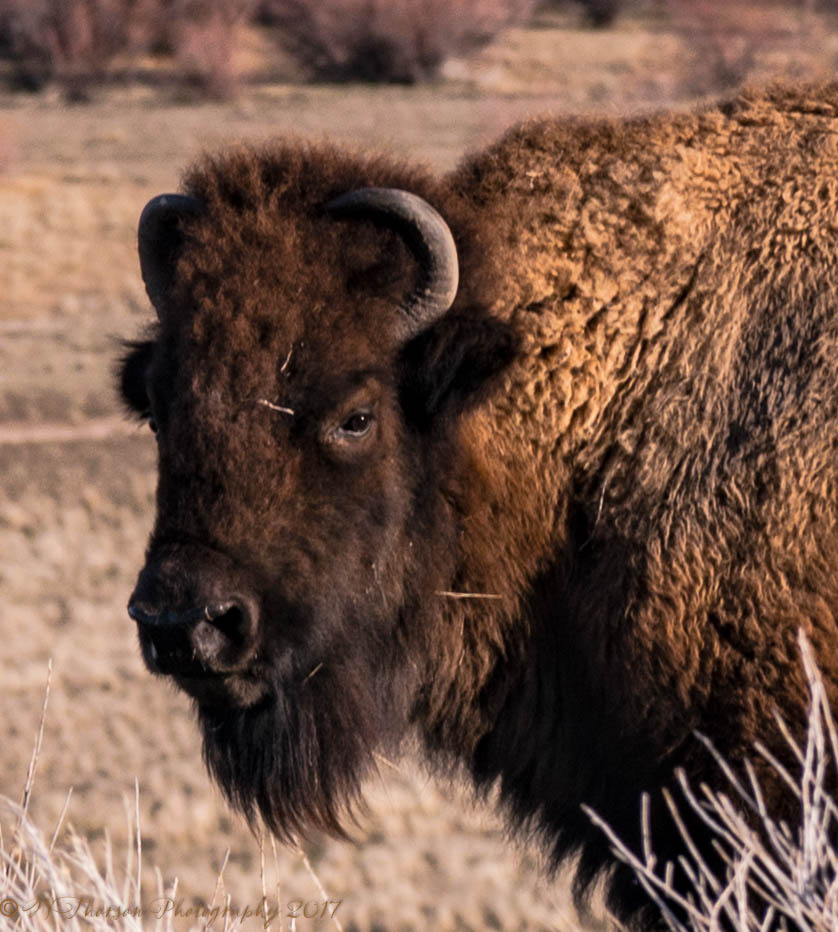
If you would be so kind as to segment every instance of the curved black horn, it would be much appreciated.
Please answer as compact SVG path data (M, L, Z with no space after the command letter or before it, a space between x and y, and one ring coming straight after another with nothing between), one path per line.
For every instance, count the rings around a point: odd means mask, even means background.
M459 273L456 246L448 225L439 213L423 199L411 193L398 189L369 187L348 192L330 201L325 208L333 215L339 217L352 216L368 218L392 230L402 238L419 263L420 276L415 288L401 305L406 318L405 338L409 338L429 326L451 307L457 292Z
M141 272L147 293L159 315L172 279L174 263L182 240L179 224L181 217L199 215L205 210L201 201L193 197L177 194L163 194L155 197L148 202L142 212L138 226L138 243Z

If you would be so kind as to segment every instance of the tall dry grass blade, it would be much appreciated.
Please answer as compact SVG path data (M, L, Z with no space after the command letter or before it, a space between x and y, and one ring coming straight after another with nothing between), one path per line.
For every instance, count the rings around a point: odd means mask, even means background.
M716 894L720 890L721 886L704 860L682 818L674 799L668 789L664 789L663 796L666 804L683 840L686 845L695 865L697 866L699 874L704 877Z
M262 895L262 910L265 923L265 929L268 929L271 923L269 919L268 902L266 876L264 843L265 833L263 828L259 833L258 839L260 862L260 876Z
M439 590L434 593L438 596L458 600L478 599L495 600L500 600L504 598L502 594L494 593L460 592L461 591Z
M282 901L281 894L281 888L279 860L275 836L271 833L269 836L271 843L274 865L275 889L275 899L278 907L279 925L279 932L282 932L283 926L283 912L281 906Z
M292 836L292 840L296 848L307 871L314 882L320 894L325 901L330 901L335 902L335 900L327 894L324 887L309 860L296 836ZM343 932L342 924L332 912L331 920L339 931ZM291 919L291 928L294 929L295 925L295 920L293 916Z
M138 780L135 776L135 808L136 842L137 867L136 890L136 894L137 902L142 902L142 842L140 818L139 795L139 785Z
M656 859L652 851L651 846L650 809L650 805L651 801L648 793L644 792L641 797L641 837L643 861L648 870L654 870Z
M224 855L216 877L216 882L210 902L209 907L210 913L215 906L216 899L224 888L223 874L228 862L230 854L230 849L228 846ZM225 914L225 930L227 922L226 918L227 914ZM208 929L208 922L204 927ZM229 906L229 897L227 897L228 903Z
M47 668L47 677L38 730L35 744L29 765L25 782L21 806L21 815L22 819L27 816L37 765L43 742L44 728L50 693L53 664L52 658L49 658Z
M70 787L67 792L63 806L56 823L50 843L49 848L50 853L54 850L56 843L68 811L74 787ZM2 837L0 837L0 848L2 845Z

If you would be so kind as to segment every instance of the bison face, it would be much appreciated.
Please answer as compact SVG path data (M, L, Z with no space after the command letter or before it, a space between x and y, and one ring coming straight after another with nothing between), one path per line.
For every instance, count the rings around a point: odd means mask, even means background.
M281 391L237 392L239 371L219 372L208 355L171 359L160 344L140 351L147 356L148 415L156 431L160 460L157 522L143 569L128 608L137 625L144 659L152 671L170 676L205 708L249 707L277 693L295 692L303 681L339 663L355 649L360 631L393 638L392 624L404 599L405 557L412 552L407 515L410 505L411 450L404 437L395 393L384 374L369 368L346 372L323 372L299 346L300 367L282 373ZM205 384L199 372L209 367L227 388L217 391ZM167 375L173 368L181 376L173 380Z
M140 222L140 253L144 281L161 318L152 339L133 345L119 371L123 398L155 430L160 458L156 524L128 611L138 627L142 655L150 671L169 677L196 700L209 766L234 804L250 815L258 810L275 832L285 836L312 826L340 831L340 813L353 799L377 748L391 753L406 731L428 670L415 660L431 592L449 587L457 568L457 519L441 487L441 461L449 460L457 414L512 356L514 340L500 324L447 313L457 287L457 258L452 237L443 219L425 202L404 192L370 189L332 200L284 236L279 233L244 243L240 216L228 232L212 207L196 199L168 195L150 202ZM370 244L396 239L412 265L413 285L399 305L358 280L356 243L366 237ZM302 276L303 258L324 249L323 274ZM361 246L369 266L382 267L379 246Z

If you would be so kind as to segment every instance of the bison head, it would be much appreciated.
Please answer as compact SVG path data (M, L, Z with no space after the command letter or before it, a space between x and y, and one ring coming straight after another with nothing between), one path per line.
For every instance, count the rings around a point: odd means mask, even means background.
M315 827L338 831L378 750L389 754L408 731L433 670L433 593L451 587L457 575L461 515L449 490L456 467L458 420L516 351L509 328L458 298L458 250L448 225L424 198L397 188L348 183L309 165L294 178L244 159L235 184L224 165L192 176L190 194L157 196L144 208L139 227L140 270L159 319L146 340L131 344L119 370L123 398L155 431L160 458L156 522L128 612L138 626L142 653L149 670L170 678L196 701L208 766L234 804L250 816L258 811L280 836Z

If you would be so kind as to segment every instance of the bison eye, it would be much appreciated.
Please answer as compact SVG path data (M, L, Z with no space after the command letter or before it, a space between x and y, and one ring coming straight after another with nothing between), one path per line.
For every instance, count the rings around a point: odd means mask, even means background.
M351 457L369 449L371 441L376 431L377 422L374 410L370 406L353 410L339 421L335 420L326 424L320 436L323 444L334 454L340 458Z
M339 430L344 436L356 438L361 437L367 434L373 422L373 416L371 412L367 411L356 411L347 418L341 425Z

